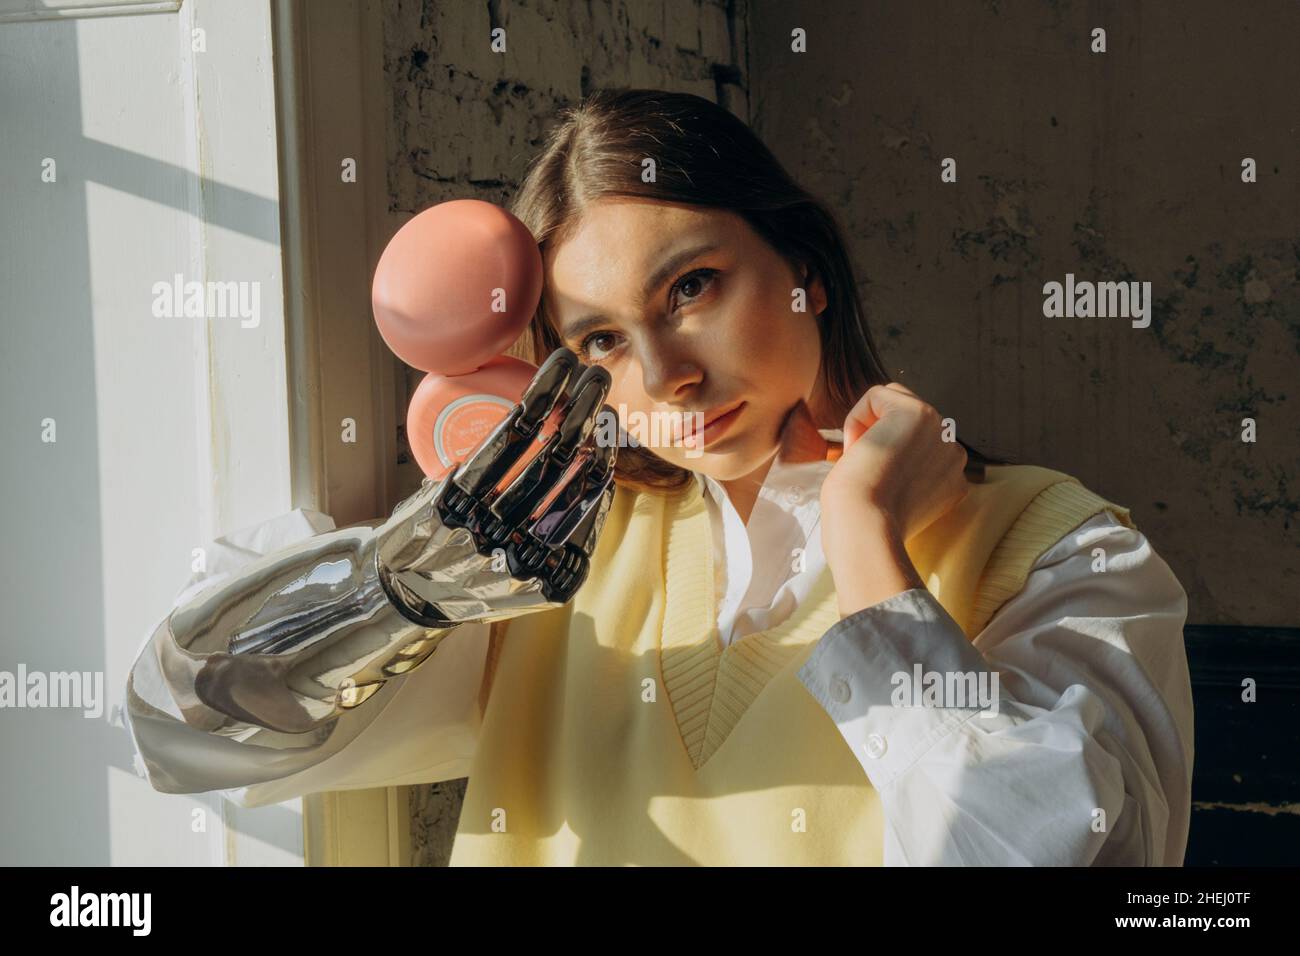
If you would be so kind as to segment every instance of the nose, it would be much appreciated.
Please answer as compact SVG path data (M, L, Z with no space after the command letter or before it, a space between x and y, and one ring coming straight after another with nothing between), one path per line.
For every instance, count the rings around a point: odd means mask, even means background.
M640 355L644 392L654 401L666 404L677 402L703 379L703 369L686 350L668 340L663 339L645 344Z

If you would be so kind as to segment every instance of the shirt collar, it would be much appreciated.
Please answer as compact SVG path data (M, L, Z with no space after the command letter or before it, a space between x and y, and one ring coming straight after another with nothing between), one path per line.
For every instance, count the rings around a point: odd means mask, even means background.
M833 463L828 461L817 461L793 463L784 461L778 451L759 491L758 497L799 518L805 529L814 522L819 514L820 488ZM730 507L730 501L722 484L710 476L696 473L704 489L719 508ZM819 433L827 440L842 443L843 435L842 429L819 429Z

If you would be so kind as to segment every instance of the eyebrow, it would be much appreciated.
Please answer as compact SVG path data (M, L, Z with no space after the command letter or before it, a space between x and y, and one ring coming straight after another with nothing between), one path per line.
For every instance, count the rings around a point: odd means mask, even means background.
M660 265L646 282L641 293L642 301L646 300L675 272L686 263L703 254L714 251L720 247L719 242L705 242L681 250L673 254ZM561 337L567 339L577 339L586 331L609 321L607 316L598 313L585 316L573 322L561 332Z

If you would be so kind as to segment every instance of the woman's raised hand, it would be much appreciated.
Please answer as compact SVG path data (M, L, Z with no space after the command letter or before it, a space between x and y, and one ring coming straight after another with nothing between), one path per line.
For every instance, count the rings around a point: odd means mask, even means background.
M968 457L963 446L953 438L946 440L941 414L904 385L890 383L871 387L847 415L844 425L844 450L823 484L821 496L824 510L855 516L870 514L891 524L905 542L963 499L969 491L964 472Z

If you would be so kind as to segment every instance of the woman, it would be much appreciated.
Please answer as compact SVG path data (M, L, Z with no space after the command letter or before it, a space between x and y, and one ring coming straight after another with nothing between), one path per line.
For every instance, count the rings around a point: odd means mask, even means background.
M402 693L436 675L461 692L473 680L481 715L458 771L469 775L452 864L1181 864L1187 840L1192 752L1190 686L1181 635L1187 596L1123 509L1056 471L987 460L955 439L954 424L884 373L868 332L835 219L788 178L766 148L730 113L696 96L638 90L598 92L567 113L531 169L512 207L538 240L547 272L542 304L517 352L538 363L562 347L609 373L609 401L625 423L703 413L690 441L619 449L614 494L583 585L570 602L487 623L462 624L441 651L417 647ZM327 725L277 727L310 745L289 748L274 735L275 674L232 672L220 711L266 728L237 734L210 709L158 704L188 694L174 624L157 632L132 677L131 722L154 785L175 792L249 786L238 795L261 803L316 789L441 778L395 776L396 761L359 775L349 761L375 760L378 725L401 714L388 683L357 681L354 697ZM220 735L222 772L207 754ZM273 748L250 758L254 737Z

